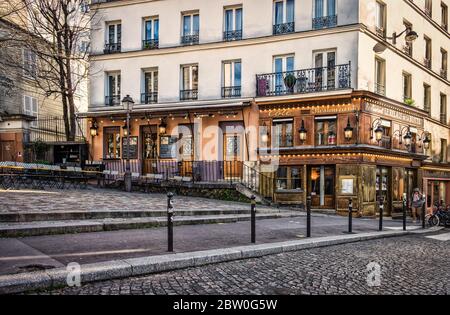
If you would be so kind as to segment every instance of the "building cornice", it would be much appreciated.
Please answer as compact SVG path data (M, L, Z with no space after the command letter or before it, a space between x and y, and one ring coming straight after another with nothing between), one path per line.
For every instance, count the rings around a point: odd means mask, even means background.
M402 0L412 8L420 15L425 19L438 30L442 33L448 38L450 39L450 33L444 29L434 20L427 15L417 4L410 0Z

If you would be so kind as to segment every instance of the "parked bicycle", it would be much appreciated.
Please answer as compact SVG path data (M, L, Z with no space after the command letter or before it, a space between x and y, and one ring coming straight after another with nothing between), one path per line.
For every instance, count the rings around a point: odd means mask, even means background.
M438 226L442 225L446 227L450 227L450 206L446 207L445 206L442 201L438 204L433 205L433 214L432 214L425 220L427 221L429 226Z

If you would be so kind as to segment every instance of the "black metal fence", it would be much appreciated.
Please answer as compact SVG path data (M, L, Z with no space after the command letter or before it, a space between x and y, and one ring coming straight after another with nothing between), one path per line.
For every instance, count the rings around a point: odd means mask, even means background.
M43 117L32 121L30 130L29 137L26 142L34 142L38 141L45 142L53 142L66 141L65 124L64 117L56 116L54 117ZM87 119L77 118L76 123L75 137L74 141L85 141L85 133L87 126Z

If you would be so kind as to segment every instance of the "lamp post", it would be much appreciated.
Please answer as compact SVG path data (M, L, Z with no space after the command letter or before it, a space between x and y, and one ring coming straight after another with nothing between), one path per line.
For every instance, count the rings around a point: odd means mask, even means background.
M411 43L417 39L418 38L418 34L409 27L406 27L405 30L398 34L394 32L391 37L387 37L384 39L389 40L391 40L393 45L396 45L397 41L398 38L404 34L405 34L405 40L407 43ZM387 48L388 47L385 43L381 42L380 42L375 45L373 49L375 53L379 54L384 52Z
M132 186L130 160L129 150L130 140L130 118L132 107L134 103L133 99L128 95L126 95L122 101L123 106L126 111L126 121L127 131L126 136L127 140L126 151L126 168L124 178L125 189L128 193L132 191Z

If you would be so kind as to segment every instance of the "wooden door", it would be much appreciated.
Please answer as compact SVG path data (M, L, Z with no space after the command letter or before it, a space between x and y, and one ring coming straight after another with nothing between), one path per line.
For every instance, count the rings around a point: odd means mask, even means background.
M16 154L16 150L14 141L3 141L1 142L0 143L0 161L15 161Z
M223 138L223 149L224 155L223 159L224 163L224 176L226 179L233 178L240 178L242 174L242 166L243 144L243 135L236 133L224 133Z
M149 174L156 173L157 169L157 128L154 124L150 126L144 126L141 130L142 148L143 174Z

